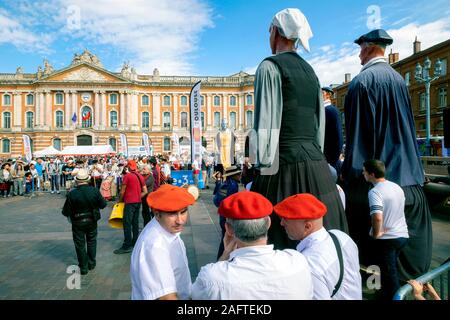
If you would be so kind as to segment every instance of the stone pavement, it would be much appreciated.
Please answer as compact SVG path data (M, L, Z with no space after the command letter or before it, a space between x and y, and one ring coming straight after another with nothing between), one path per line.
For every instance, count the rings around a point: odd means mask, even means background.
M70 300L77 299L126 300L130 298L131 288L129 273L130 254L118 255L113 254L113 250L121 246L123 239L123 231L119 229L112 229L107 222L113 203L109 203L107 208L102 211L102 218L99 222L96 269L81 277L81 288L69 290L66 284L71 274L67 273L67 268L77 263L72 237L70 224L61 214L61 209L65 199L64 195L43 194L32 198L15 197L6 199L0 198L0 299L59 299ZM190 220L182 235L186 247L192 279L196 277L201 266L215 261L220 238L220 230L216 208L212 202L212 189L201 191L199 200L190 210ZM436 267L450 256L450 217L433 216L434 239L432 268ZM142 217L140 223L142 227Z
M71 225L61 213L65 195L43 194L32 198L17 197L0 199L0 299L102 299L114 299L125 300L131 297L131 288L129 268L131 254L116 255L112 252L121 246L124 232L120 229L112 229L107 222L113 203L110 202L102 212L102 218L99 222L97 250L97 267L81 278L80 289L68 289L66 283L71 274L67 273L67 267L78 264L72 238ZM201 266L215 261L221 234L216 209L212 202L212 189L201 191L199 200L190 209L190 220L182 235L186 247L192 278L195 279ZM144 222L140 216L141 228Z

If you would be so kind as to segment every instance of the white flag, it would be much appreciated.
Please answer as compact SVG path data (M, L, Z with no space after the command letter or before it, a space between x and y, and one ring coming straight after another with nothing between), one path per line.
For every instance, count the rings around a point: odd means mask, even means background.
M126 157L128 157L128 151L127 138L125 134L121 133L120 135L122 150L123 155Z
M31 145L30 141L30 137L27 135L23 135L23 139L24 151L27 162L30 162L32 158Z
M148 134L144 133L143 134L143 141L145 149L147 156L151 155L151 152L150 147Z
M202 134L201 111L201 102L200 93L201 81L198 81L191 90L190 97L190 104L191 142L191 159L192 163L197 157L199 165L201 163L201 142Z

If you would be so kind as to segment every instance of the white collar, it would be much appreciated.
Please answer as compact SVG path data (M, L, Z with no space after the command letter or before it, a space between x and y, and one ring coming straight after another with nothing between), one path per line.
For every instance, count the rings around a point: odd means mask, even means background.
M324 103L324 107L326 107L332 105L331 100L326 100L322 103Z
M370 67L375 64L380 63L387 63L387 61L385 57L379 57L381 56L373 58L370 60L365 64L363 66L360 72L362 72Z
M313 246L314 243L323 241L328 237L328 233L324 227L322 227L322 228L306 237L298 244L297 249L299 252L303 252L304 250L309 248Z
M254 256L267 254L273 252L273 245L261 245L259 246L255 246L239 248L230 253L230 256L229 261L232 260L237 257L242 256Z
M180 235L180 233L177 233L173 234L164 229L157 220L155 217L154 219L152 219L151 223L154 223L155 226L167 241L170 243L176 240Z

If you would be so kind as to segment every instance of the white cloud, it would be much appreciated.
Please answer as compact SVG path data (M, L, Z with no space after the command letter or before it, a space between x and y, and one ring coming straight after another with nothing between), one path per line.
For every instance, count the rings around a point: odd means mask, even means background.
M252 67L243 68L245 69L243 71L249 74L253 75L255 74L258 67L259 66L254 66Z
M329 46L323 46L317 50L319 52L313 55L308 61L313 67L322 85L337 84L343 84L345 73L351 73L353 79L358 74L361 68L359 56L359 47L355 44L347 42L338 47L331 46L331 49L327 51L323 49ZM441 42L448 40L450 37L450 17L446 17L435 21L420 25L415 23L411 23L402 27L389 29L387 31L394 39L393 45L389 47L386 56L390 51L391 47L394 53L399 53L400 59L404 59L413 54L413 43L416 35L422 43L422 51Z

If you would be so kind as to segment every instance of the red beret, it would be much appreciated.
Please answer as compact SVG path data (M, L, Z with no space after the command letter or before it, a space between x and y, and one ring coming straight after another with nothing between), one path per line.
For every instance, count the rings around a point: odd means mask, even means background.
M229 196L222 201L218 210L219 214L224 217L233 219L242 220L257 219L265 217L269 215L273 212L273 207L270 201L263 196L255 192L247 191L242 191Z
M150 193L147 197L147 202L150 207L158 211L167 212L176 212L181 210L193 204L195 201L194 197L184 188L179 187L168 184L164 184L155 191Z
M312 220L320 218L324 216L327 211L327 207L313 195L308 193L304 193L291 196L285 199L281 202L274 206L274 211L281 217L287 219Z

